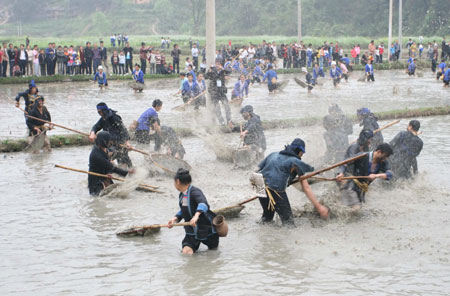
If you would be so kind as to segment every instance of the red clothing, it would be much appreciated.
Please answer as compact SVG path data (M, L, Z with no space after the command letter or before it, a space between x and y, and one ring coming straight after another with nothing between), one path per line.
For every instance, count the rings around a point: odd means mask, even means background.
M384 52L384 48L383 47L379 47L379 53L381 56Z
M4 54L2 50L0 52L0 64L2 62L3 58L3 54Z
M351 54L352 58L356 58L357 54L355 49L354 47L351 51Z

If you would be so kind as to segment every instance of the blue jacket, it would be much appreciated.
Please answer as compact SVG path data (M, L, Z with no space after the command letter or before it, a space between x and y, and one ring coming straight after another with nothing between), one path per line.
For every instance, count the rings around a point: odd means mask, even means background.
M232 68L237 71L241 70L240 69L240 62L235 60L233 64L232 63Z
M407 63L409 64L413 62L413 58L411 56L409 59L408 57Z
M278 79L277 74L274 70L270 69L271 70L268 70L265 74L263 78L263 83L267 78L268 82L268 85L272 85L272 79L274 78Z
M411 62L408 67L408 71L410 72L414 72L416 68L416 66L414 62Z
M244 81L242 89L241 86L241 82L240 80L235 83L234 88L232 92L232 95L239 97L244 97L244 92L246 96L247 95L248 95L249 88L249 84L248 80Z
M152 106L151 108L149 108L143 113L142 113L137 121L138 121L138 128L137 126L136 130L144 130L148 131L149 129L149 122L152 117L158 117L158 113L156 111Z
M443 74L446 66L446 63L445 62L441 62L438 66L442 71Z
M253 73L251 74L254 76L259 76L263 77L264 75L264 73L262 71L260 66L258 64L254 69Z
M270 154L259 164L260 172L264 177L265 182L268 187L276 191L285 191L289 180L293 174L300 176L306 173L314 170L314 168L309 165L305 163L299 158L295 156L283 154L284 150L280 152L275 152Z
M371 74L373 74L374 73L373 69L373 65L371 64L366 64L365 68L365 72Z
M342 70L338 67L337 66L334 72L332 68L330 68L330 77L334 79L339 78L342 74Z
M96 72L94 77L94 81L97 81L98 78L98 84L101 85L106 85L107 81L105 72L102 73L102 75L101 77L99 72Z
M133 77L135 81L140 83L144 83L144 74L140 69L139 72L136 72L136 70L133 70L132 75L133 73Z
M450 81L450 68L446 70L444 74L444 80L446 81Z
M196 80L195 82L193 79L191 87L189 84L189 81L185 81L183 84L182 89L182 94L183 96L194 97L201 93L199 85Z
M313 79L316 80L318 76L319 77L320 76L321 77L325 77L324 73L322 68L318 68L318 71L314 66L313 73Z
M188 73L192 74L193 77L193 81L197 81L197 77L195 72L196 71L192 70Z
M345 66L349 66L350 62L350 59L347 57L342 57L341 60L342 61L347 65Z
M54 49L46 48L45 53L45 57L47 61L51 61L56 57L55 52L55 50Z

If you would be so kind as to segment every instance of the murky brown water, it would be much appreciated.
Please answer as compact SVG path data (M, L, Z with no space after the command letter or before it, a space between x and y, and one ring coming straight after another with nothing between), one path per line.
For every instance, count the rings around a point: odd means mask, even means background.
M0 180L0 230L2 259L0 263L0 294L5 295L64 295L75 294L98 295L299 295L446 295L450 286L450 233L446 226L450 221L450 183L448 179L450 164L450 116L422 118L424 149L418 160L421 174L414 182L400 183L396 189L374 184L367 196L363 217L350 222L338 220L324 221L314 218L296 218L297 229L288 229L257 224L261 211L257 202L250 203L238 219L229 221L230 234L222 240L218 251L208 251L203 247L193 258L179 254L184 229L163 230L153 237L121 239L114 235L117 230L132 224L165 223L177 210L177 193L169 179L161 178L145 179L146 183L161 186L165 194L130 193L127 198L93 198L87 193L87 176L54 168L55 163L87 170L90 147L76 147L53 150L51 154L30 155L23 153L2 154L0 160L2 176ZM376 111L395 109L406 106L417 107L449 104L444 91L429 78L411 80L401 77L397 83L402 90L414 82L411 95L402 94L391 96L394 74L380 73L376 84L360 89L355 81L334 92L330 83L310 96L291 81L283 95L267 96L265 86L253 89L248 100L263 119L280 118L284 112L291 118L325 114L329 102L340 102L346 112L351 112L368 100L377 101L366 104ZM75 125L86 132L96 119L95 104L103 100L120 112L126 122L130 122L151 104L151 100L174 92L167 81L156 90L147 89L143 95L134 95L113 81L111 90L101 93L89 83L40 85L56 123ZM232 164L217 162L213 152L200 138L186 138L183 142L187 152L186 159L193 167L194 184L202 188L213 208L231 205L252 195L247 172L232 169ZM278 150L295 136L302 136L307 142L306 162L315 162L324 152L321 127L309 127L299 130L271 130L266 132L268 143L267 153ZM4 101L4 93L11 94L22 88L1 86L0 114L9 118L2 123L2 137L18 137L24 135L23 116ZM163 122L183 126L184 118L169 111L177 102L169 97L161 115ZM288 194L294 208L301 208L307 201L304 194L290 187ZM388 140L406 127L408 120L402 122L383 133ZM238 134L225 135L225 142L238 145ZM141 155L130 153L136 165L142 166L144 159ZM312 187L319 196L325 192L323 186ZM273 113L275 99L280 101ZM360 129L355 125L354 138ZM62 96L69 89L70 96Z

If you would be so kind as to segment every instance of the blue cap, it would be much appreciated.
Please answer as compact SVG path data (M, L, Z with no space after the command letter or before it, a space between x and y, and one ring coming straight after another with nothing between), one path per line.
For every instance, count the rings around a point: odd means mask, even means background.
M371 113L371 112L368 108L364 107L362 108L357 110L357 115L365 115Z
M305 143L302 139L298 138L297 138L293 140L293 141L290 145L290 146L293 150L297 152L299 150L300 150L304 153L306 153L305 144Z

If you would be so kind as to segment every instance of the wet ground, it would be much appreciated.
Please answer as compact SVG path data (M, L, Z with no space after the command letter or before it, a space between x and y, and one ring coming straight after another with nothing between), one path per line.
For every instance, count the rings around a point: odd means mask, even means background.
M0 204L0 229L2 257L0 264L0 294L5 295L68 295L75 294L98 295L268 295L447 295L450 287L450 234L446 226L450 221L450 183L448 179L450 164L450 116L421 118L424 149L418 160L420 175L411 182L402 182L393 187L377 182L371 186L361 217L350 220L337 218L326 222L314 217L296 218L296 228L284 228L257 224L261 211L257 201L249 204L238 219L229 221L230 231L228 237L221 239L219 250L209 251L203 246L195 256L187 257L180 254L183 229L163 229L155 236L123 239L115 236L116 231L130 225L167 222L177 210L177 193L169 178L146 178L141 181L161 187L165 194L151 194L131 191L126 198L90 197L87 191L87 176L54 168L55 163L86 170L90 147L74 147L54 150L49 154L10 153L1 155ZM284 95L268 96L264 86L253 89L248 99L263 119L280 118L284 114L293 117L324 115L330 102L339 102L347 114L364 105L378 111L410 107L446 105L449 100L444 91L429 77L409 79L396 72L400 78L394 83L394 74L382 72L374 85L350 82L334 92L330 82L309 97L291 80ZM101 92L88 83L40 85L42 93L47 95L49 108L57 122L87 131L96 119L95 104L102 99L121 113L125 122L129 122L151 104L151 100L176 92L168 88L173 82L163 81L156 91L149 87L141 96L120 88L120 82L114 83L108 92ZM248 183L249 172L233 169L232 164L218 162L213 151L199 138L193 137L182 140L187 152L186 159L193 167L194 184L203 190L213 209L234 204L251 196L252 191ZM307 144L306 162L316 163L324 153L323 130L319 127L267 131L268 145L267 153L279 150L296 136L304 138ZM17 137L25 134L20 113L5 102L2 86L0 113L12 117L2 124L2 137ZM160 118L173 125L186 126L185 118L169 112L176 100L169 98ZM290 187L287 192L294 208L300 209L308 202L304 194ZM408 120L402 122L384 132L385 139L390 140L398 132L406 128ZM320 184L312 188L323 199L329 185ZM239 141L237 134L224 135L226 143L237 146ZM132 159L138 167L143 167L144 157L131 152ZM399 84L400 94L392 96L393 84ZM21 88L8 86L5 93L12 94ZM359 127L354 126L353 140L359 131ZM418 85L411 88L411 95L406 95L410 84ZM274 109L273 99L281 101Z

